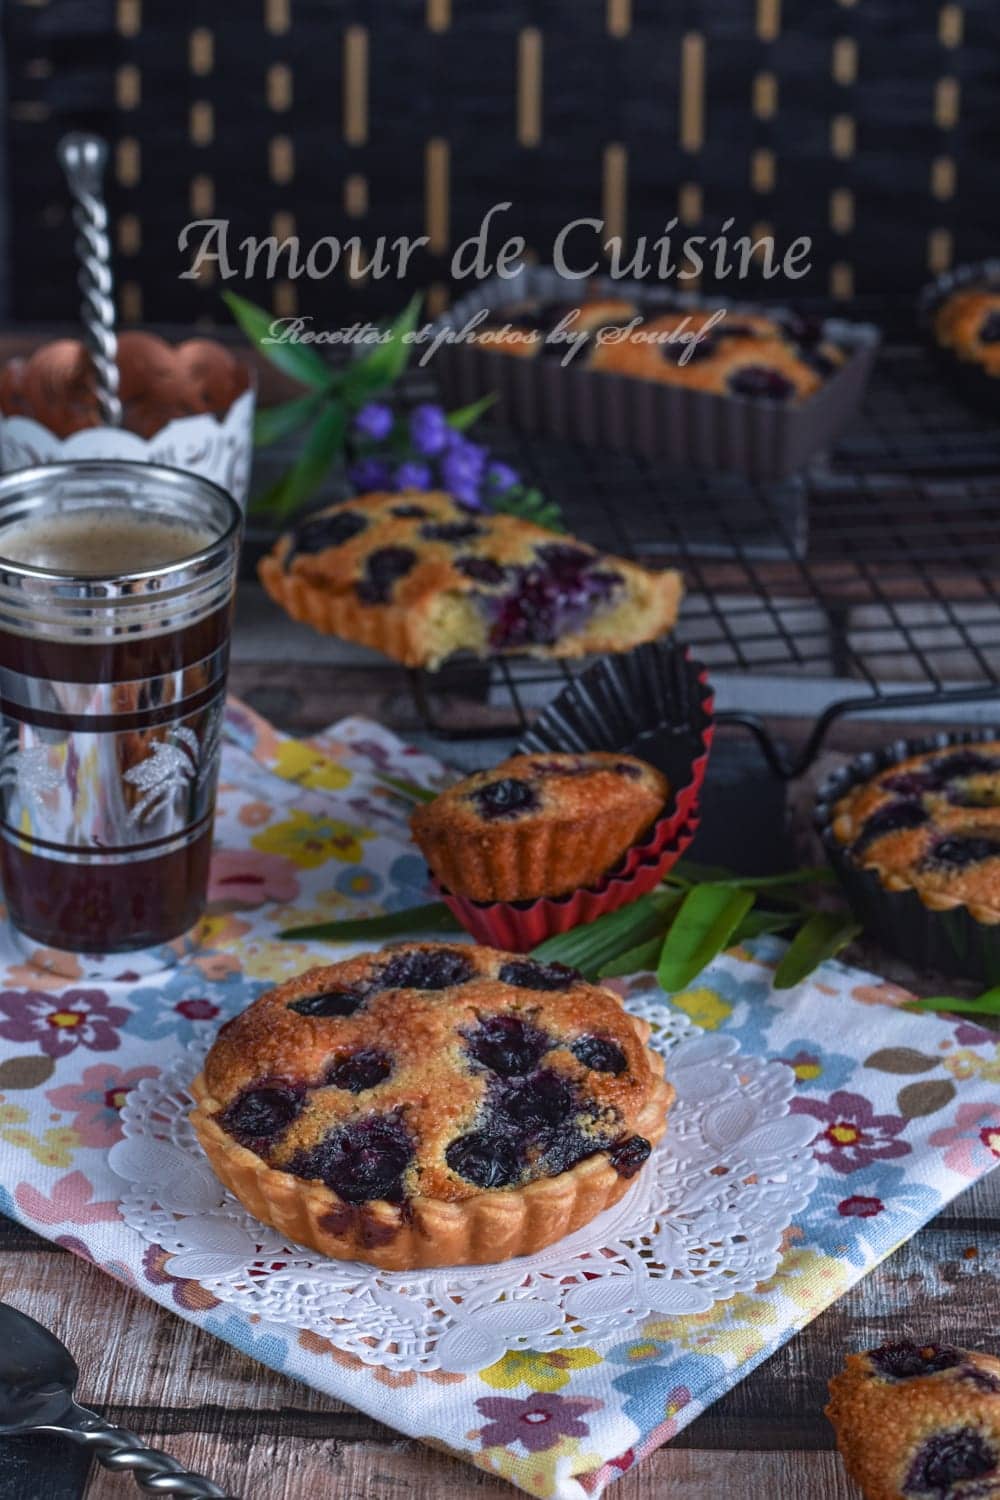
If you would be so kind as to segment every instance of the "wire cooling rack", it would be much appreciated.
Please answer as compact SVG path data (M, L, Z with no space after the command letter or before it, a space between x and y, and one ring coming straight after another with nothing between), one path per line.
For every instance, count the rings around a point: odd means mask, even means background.
M734 476L684 475L631 455L490 432L495 448L561 503L570 529L603 549L684 571L688 590L677 633L713 673L787 679L792 707L797 679L833 681L838 691L794 762L786 759L761 722L751 714L724 715L753 732L776 773L795 776L811 762L836 718L885 706L908 708L986 700L1000 695L1000 403L996 422L952 396L927 353L913 346L890 346L882 352L859 419L834 453L801 476L778 485L756 485ZM437 674L412 673L413 693L428 729L446 736L521 733L538 707L580 670L571 663L500 660L489 665L456 664Z

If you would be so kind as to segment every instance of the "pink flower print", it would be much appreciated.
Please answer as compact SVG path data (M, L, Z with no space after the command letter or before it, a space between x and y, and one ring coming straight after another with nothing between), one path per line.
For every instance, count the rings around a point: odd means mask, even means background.
M59 1179L54 1185L50 1196L45 1195L26 1182L19 1183L15 1191L15 1200L25 1213L41 1223L52 1225L63 1223L83 1224L112 1221L120 1217L117 1202L109 1201L92 1202L93 1185L81 1171L74 1171Z
M72 1128L77 1134L80 1144L90 1147L109 1147L122 1137L119 1112L128 1092L143 1078L156 1077L159 1070L154 1067L142 1067L125 1070L106 1064L96 1064L84 1070L81 1081L77 1084L67 1084L46 1092L46 1097L56 1109L74 1114Z
M863 1218L874 1217L884 1211L885 1204L876 1197L854 1195L839 1202L838 1207L838 1214L845 1217L856 1217Z
M602 1402L588 1398L571 1398L548 1393L521 1399L497 1397L479 1398L475 1406L489 1421L479 1434L482 1447L507 1446L519 1441L528 1452L535 1453L557 1445L562 1437L587 1437L589 1426L579 1418L586 1413L600 1409Z
M300 884L292 862L281 854L252 850L221 849L212 858L207 899L209 903L246 908L257 907L268 901L290 902L299 894Z
M61 995L47 994L39 990L6 991L0 992L0 1022L0 1037L17 1042L33 1042L47 1055L54 1058L65 1056L79 1045L94 1051L117 1050L120 1041L115 1028L123 1026L130 1016L130 1010L111 1005L105 992L94 989L67 989Z
M928 1139L931 1146L944 1147L944 1162L951 1170L973 1179L1000 1159L1000 1108L984 1102L963 1104L957 1111L954 1125L934 1131Z
M905 1118L898 1115L876 1115L870 1102L861 1095L837 1090L826 1103L820 1099L799 1097L792 1100L790 1112L811 1114L825 1125L823 1133L816 1139L813 1149L818 1160L828 1163L835 1172L850 1173L874 1161L890 1159L908 1154L913 1150L910 1144L897 1138L907 1125Z

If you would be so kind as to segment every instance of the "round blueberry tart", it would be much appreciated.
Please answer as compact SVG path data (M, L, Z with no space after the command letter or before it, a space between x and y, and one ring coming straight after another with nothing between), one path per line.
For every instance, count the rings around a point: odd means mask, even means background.
M265 589L291 616L321 631L373 647L408 666L434 668L459 651L487 659L503 653L572 658L590 653L626 651L669 630L676 620L682 593L681 574L671 569L655 572L509 514L472 512L442 492L411 491L362 495L312 514L279 540L258 569Z
M917 965L993 982L1000 971L1000 738L944 735L925 740L901 742L882 753L862 756L832 777L821 793L816 817L829 855L861 920L876 936Z
M478 902L533 900L591 886L612 869L663 812L670 789L658 770L630 755L594 751L574 754L550 752L514 756L491 770L475 773L452 786L416 811L411 820L412 834L436 878L453 893Z
M838 1446L849 1474L860 1485L866 1500L985 1500L1000 1497L1000 1359L942 1344L901 1341L847 1357L844 1370L830 1381L831 1400L825 1411L836 1432Z
M572 969L470 945L406 944L311 970L275 988L222 1028L192 1089L196 1104L191 1121L218 1177L252 1213L292 1239L336 1259L354 1259L393 1269L493 1262L534 1252L582 1226L623 1196L663 1132L673 1091L663 1078L662 1058L645 1046L649 1026L627 1013L613 992L588 984Z

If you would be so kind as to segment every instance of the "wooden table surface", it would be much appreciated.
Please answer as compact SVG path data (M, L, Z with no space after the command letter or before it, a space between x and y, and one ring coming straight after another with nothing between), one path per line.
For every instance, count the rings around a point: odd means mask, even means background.
M125 1288L83 1261L7 1221L0 1220L0 1296L38 1317L68 1342L81 1368L80 1398L247 1500L384 1500L513 1495L507 1484L399 1435L350 1408L275 1373ZM911 1334L977 1347L997 1347L999 1173L966 1191L921 1232L670 1443L616 1484L614 1500L648 1500L668 1494L682 1500L776 1496L781 1500L846 1500L857 1493L844 1476L823 1411L827 1380L848 1350ZM249 594L235 645L232 689L282 726L303 733L348 712L366 712L408 733L417 727L403 673L319 650L306 633L262 626L257 597ZM790 834L785 828L786 791L764 768L751 742L736 733L719 735L711 769L697 856L757 869L781 867L802 856L807 792L797 787L789 796ZM71 1449L37 1437L0 1443L0 1500L122 1500L137 1492L130 1477L108 1475ZM838 731L844 750L890 737L884 726L861 723ZM932 976L914 976L869 948L856 956L900 980L934 988ZM439 746L451 758L498 758L500 745ZM790 720L782 725L791 742L808 727Z

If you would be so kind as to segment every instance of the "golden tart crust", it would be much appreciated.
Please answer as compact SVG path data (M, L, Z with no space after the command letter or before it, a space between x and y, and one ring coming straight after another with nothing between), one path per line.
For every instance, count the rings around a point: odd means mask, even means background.
M1000 1495L1000 1359L947 1345L903 1341L847 1357L844 1369L829 1382L831 1400L826 1409L847 1471L861 1488L866 1500L983 1500Z
M666 779L654 768L634 757L606 752L542 753L513 756L491 770L475 773L452 786L416 811L410 820L413 836L438 880L456 894L481 902L526 900L563 894L593 884L616 864L662 812L669 793Z
M852 789L833 806L832 831L856 865L875 872L886 890L913 889L928 908L947 911L963 905L978 922L1000 924L1000 741L990 740L941 748L908 757Z
M325 508L282 537L258 568L265 589L291 616L319 630L375 648L407 666L435 668L457 651L468 650L481 657L520 653L550 657L576 657L590 653L623 651L664 634L675 623L683 591L678 571L655 572L619 558L601 554L573 537L555 533L509 515L470 513L443 492L374 493ZM511 595L571 557L567 587L581 603L569 606L563 626L550 631L551 639L525 639L498 619Z
M265 994L221 1030L194 1085L192 1123L218 1177L251 1212L289 1237L334 1258L362 1260L389 1269L492 1262L535 1251L585 1224L623 1196L664 1130L674 1090L663 1080L662 1058L645 1046L649 1026L626 1012L615 993L588 984L572 971L478 946L405 944L308 971Z

